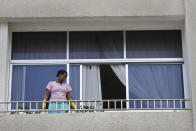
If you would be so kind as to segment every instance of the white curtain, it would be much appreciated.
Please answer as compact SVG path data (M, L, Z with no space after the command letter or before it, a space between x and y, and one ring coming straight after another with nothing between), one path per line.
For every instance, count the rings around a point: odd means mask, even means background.
M88 100L100 100L102 99L101 86L100 73L100 69L98 65L83 65L83 99Z
M83 85L82 90L83 88L82 92L83 94L82 97L83 95L83 100L102 100L101 84L100 75L100 67L97 65L83 65L83 72L82 70L83 74L82 73L83 77ZM102 107L102 103L97 103L96 105L97 109L103 108ZM95 103L91 103L90 105L94 107L95 105ZM90 103L85 103L87 104L83 104L87 106Z
M121 64L122 65L110 65L112 69L118 78L126 88L126 76L125 69L125 65Z

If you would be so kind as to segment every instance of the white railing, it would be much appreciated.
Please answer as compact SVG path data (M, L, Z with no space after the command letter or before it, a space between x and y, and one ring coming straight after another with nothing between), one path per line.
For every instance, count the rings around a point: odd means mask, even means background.
M0 102L0 113L20 114L22 111L22 113L31 114L53 112L60 111L64 111L69 113L78 112L94 112L115 111L119 111L140 110L191 110L191 101L188 99L131 99L127 100L123 99L114 99L110 100L69 100L63 101L68 104L68 108L66 109L58 109L57 105L58 103L62 103L62 101L55 101L56 105L56 109L45 109L42 107L43 101L18 101ZM70 102L74 102L76 106L76 109L73 109ZM49 101L45 102L48 103L52 103Z

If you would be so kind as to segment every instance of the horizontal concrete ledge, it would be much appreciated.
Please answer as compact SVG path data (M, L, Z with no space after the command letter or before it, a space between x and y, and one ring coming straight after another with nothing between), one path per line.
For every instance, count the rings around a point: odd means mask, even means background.
M98 16L80 17L45 17L0 17L0 21L3 22L60 22L58 23L65 22L92 22L96 21L101 22L108 22L112 21L119 22L125 21L129 22L140 21L163 21L163 22L168 20L173 21L185 20L184 19L184 15L175 15L169 14L167 15L162 15L150 16L152 15L144 16Z
M0 114L0 130L5 130L10 131L14 130L27 131L25 130L32 131L38 130L47 131L52 131L56 130L60 131L62 130L83 131L108 131L112 130L113 131L117 131L121 130L124 131L128 130L141 131L154 130L158 131L167 130L172 131L176 130L181 131L192 131L192 112L108 112L106 113L86 113L64 114L48 114L24 115L26 114L20 115L12 115Z
M111 17L83 17L63 18L16 18L3 20L9 22L9 29L13 31L43 31L50 31L48 30L55 31L76 30L119 30L140 29L144 30L144 29L148 30L161 29L180 29L183 27L184 23L184 16L139 16L141 17L130 16L122 17L115 16ZM0 22L2 20L3 22L2 18L0 18Z

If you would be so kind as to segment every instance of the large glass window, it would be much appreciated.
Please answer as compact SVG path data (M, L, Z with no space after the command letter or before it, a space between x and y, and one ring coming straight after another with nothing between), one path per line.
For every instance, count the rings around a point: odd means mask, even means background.
M167 63L162 62L163 59L158 59L159 61L153 63L146 58L174 58L183 58L182 52L181 31L177 30L160 30L152 31L147 31L120 31L81 31L59 32L14 32L12 40L12 59L11 63L13 68L12 73L11 100L16 101L26 100L33 101L41 101L45 93L45 89L48 82L52 80L56 80L56 72L60 69L68 69L69 84L71 85L72 89L71 95L73 100L86 99L98 99L109 98L102 91L106 89L101 89L100 82L102 81L103 88L113 87L113 83L117 83L122 86L123 97L126 97L125 94L129 94L126 99L184 99L182 71L182 62L174 64L176 61ZM111 73L105 75L109 70L113 72L113 79L119 79L119 80L112 83L107 81L106 77L111 79ZM131 58L138 59L144 58L146 63L138 61L137 63L132 62ZM139 108L141 107L140 100L135 104ZM106 59L111 61L108 64L107 61L99 60L100 59ZM147 103L143 102L142 107L147 107ZM129 102L129 107L133 107L133 102ZM128 79L129 90L126 89L127 83L126 83ZM161 106L165 107L165 103L163 101ZM150 108L153 107L153 103L150 103ZM175 106L179 106L179 104L175 102ZM78 59L88 59L83 61ZM55 65L50 65L52 61ZM128 70L124 68L128 65ZM44 63L40 60L45 59ZM115 87L117 91L120 88ZM104 94L102 98L101 92ZM171 102L169 106L173 106ZM156 105L156 107L160 107L160 105ZM68 59L66 54L70 57ZM64 59L63 61L57 59ZM90 59L97 59L93 61ZM18 60L25 60L23 61L16 61ZM70 38L66 38L67 35ZM40 61L34 61L38 59ZM82 92L82 98L80 95ZM16 63L20 65L15 65Z

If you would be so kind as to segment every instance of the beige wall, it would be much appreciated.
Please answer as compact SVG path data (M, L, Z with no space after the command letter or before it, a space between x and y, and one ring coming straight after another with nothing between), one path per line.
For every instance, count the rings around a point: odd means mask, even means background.
M0 19L4 18L8 18L13 20L15 20L11 18L22 18L20 17L28 18L32 17L33 18L57 18L63 17L61 18L68 17L97 17L102 16L100 17L107 16L129 16L127 17L134 16L175 16L177 15L184 16L184 0L128 0L0 0Z
M105 113L87 113L65 114L53 114L31 115L4 115L0 114L0 130L5 131L62 131L66 131L64 130L71 131L192 131L192 120L190 112L115 112Z
M9 75L8 70L8 54L9 56L8 51L8 24L6 23L0 23L0 101L5 101L7 97L8 91L7 93L8 85L8 73ZM3 109L1 104L0 106L0 110Z
M194 128L196 131L196 52L195 54L196 50L196 1L194 0L186 0L185 2L186 8L185 13L186 11L185 18L185 40L187 48L187 56L186 63L188 64L188 68L189 76L187 77L189 81L188 81L192 91L191 90L192 98L193 114L193 118Z

